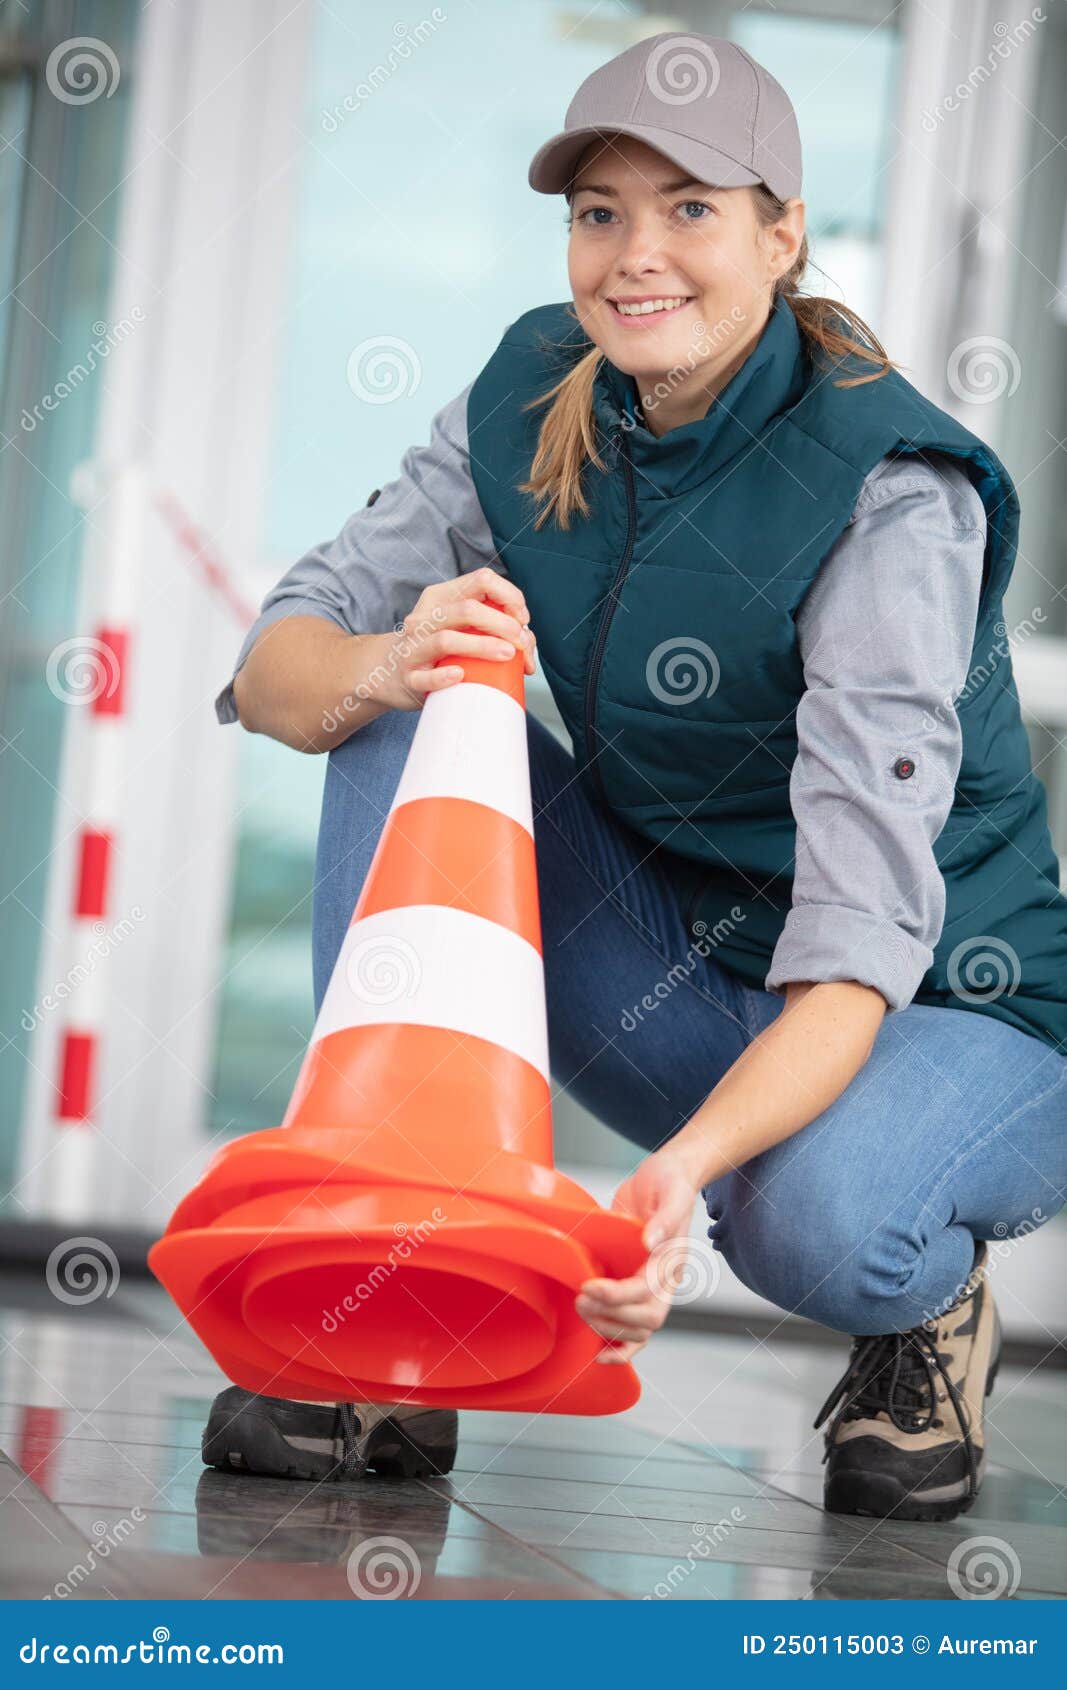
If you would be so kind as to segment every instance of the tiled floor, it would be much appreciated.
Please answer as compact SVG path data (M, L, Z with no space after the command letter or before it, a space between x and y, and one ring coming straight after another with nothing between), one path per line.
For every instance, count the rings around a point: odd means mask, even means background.
M0 1283L0 1597L351 1598L397 1591L421 1598L952 1598L945 1565L955 1547L973 1538L995 1539L994 1565L1006 1568L1017 1599L1067 1593L1067 1438L1064 1434L1065 1372L1003 1368L990 1409L990 1472L976 1508L953 1523L929 1526L828 1516L821 1510L821 1437L811 1418L844 1364L844 1341L824 1347L665 1331L642 1355L643 1398L629 1414L608 1419L464 1413L457 1470L447 1479L405 1483L375 1479L318 1485L227 1476L202 1467L198 1439L212 1396L226 1383L160 1289L126 1279L112 1297L82 1308L64 1308L30 1278Z

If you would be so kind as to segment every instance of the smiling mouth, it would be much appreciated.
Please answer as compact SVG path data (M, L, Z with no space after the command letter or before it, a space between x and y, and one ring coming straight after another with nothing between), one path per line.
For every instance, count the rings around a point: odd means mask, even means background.
M663 296L653 300L638 302L619 301L612 299L607 302L611 307L614 314L627 320L653 317L660 318L675 314L691 302L695 296Z

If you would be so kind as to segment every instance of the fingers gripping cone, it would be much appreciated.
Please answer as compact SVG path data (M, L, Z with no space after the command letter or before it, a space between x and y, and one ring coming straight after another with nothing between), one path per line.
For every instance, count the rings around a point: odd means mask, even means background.
M283 1125L233 1140L216 1155L148 1254L149 1264L226 1374L246 1389L300 1400L409 1401L439 1406L594 1414L618 1412L637 1400L640 1382L629 1364L596 1365L605 1343L577 1313L573 1300L584 1279L631 1276L647 1257L635 1218L602 1210L584 1190L553 1167L546 1008L527 749L522 656L503 662L463 658L464 681L426 697L399 785L327 989Z

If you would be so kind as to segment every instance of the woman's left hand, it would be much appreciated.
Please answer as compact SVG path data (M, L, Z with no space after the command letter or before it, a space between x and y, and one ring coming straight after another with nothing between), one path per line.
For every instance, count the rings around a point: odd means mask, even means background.
M592 1279L583 1283L576 1301L577 1311L598 1334L614 1342L596 1358L602 1362L627 1362L664 1322L685 1260L693 1207L700 1188L688 1163L669 1145L647 1157L615 1193L611 1209L631 1214L645 1222L641 1240L652 1253L640 1272L626 1280Z

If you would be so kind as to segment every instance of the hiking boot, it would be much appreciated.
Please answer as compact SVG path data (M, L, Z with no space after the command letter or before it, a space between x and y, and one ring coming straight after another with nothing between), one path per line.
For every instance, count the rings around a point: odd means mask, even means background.
M988 1253L985 1242L978 1242L973 1266L963 1291L937 1319L930 1318L906 1332L854 1337L846 1371L812 1423L817 1429L839 1403L836 1415L824 1434L824 1506L829 1512L932 1521L948 1520L972 1507L984 1475L985 1453L982 1425L984 1398L992 1390L1001 1356L1001 1328L987 1279Z
M410 1478L447 1474L455 1463L458 1429L457 1411L414 1404L312 1403L256 1394L235 1385L222 1390L214 1400L200 1443L204 1464L229 1472L313 1480L358 1478L370 1467L376 1474Z

